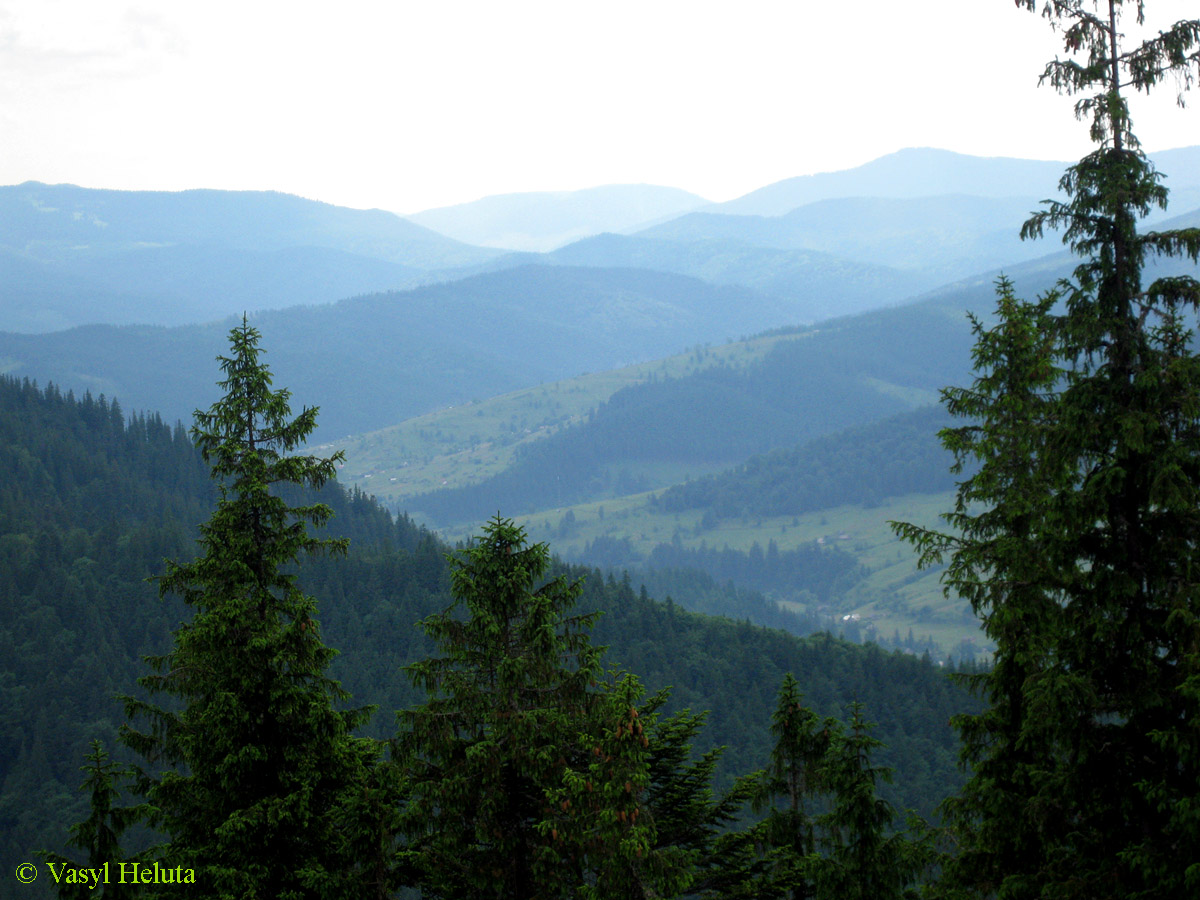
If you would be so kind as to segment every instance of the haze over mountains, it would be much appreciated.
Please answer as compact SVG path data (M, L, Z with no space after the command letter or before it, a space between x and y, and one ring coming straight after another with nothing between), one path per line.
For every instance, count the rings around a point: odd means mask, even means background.
M278 193L198 190L175 193L110 191L30 183L0 188L0 330L39 332L92 323L173 325L218 319L238 312L338 300L350 296L428 282L428 270L477 263L496 255L495 251L465 245L386 212L352 210Z
M9 332L49 332L66 325L101 323L87 332L0 336L2 370L121 397L128 405L185 417L213 391L205 371L225 327L201 325L246 311L277 309L262 324L280 336L272 349L285 377L325 407L325 435L377 428L442 405L678 352L686 347L893 305L951 280L1062 250L1054 241L1019 242L1016 227L1062 167L1059 163L982 159L930 150L909 150L845 172L787 180L747 195L746 201L686 213L633 234L593 235L546 254L512 253L464 244L386 212L350 210L274 193L204 191L136 193L29 184L0 189L0 327ZM481 209L479 228L524 229L542 240L553 230L635 226L649 216L690 208L701 198L647 186L620 186L562 195L511 195L457 209L455 216ZM1200 190L1200 147L1157 155L1178 195ZM112 329L134 323L180 326L180 331ZM974 194L912 196L944 187ZM150 378L141 362L148 357L164 363ZM761 211L807 201L781 216Z
M968 157L936 150L907 150L851 170L779 182L732 203L687 212L703 200L684 192L647 186L617 186L567 194L511 195L432 212L425 221L475 219L479 240L494 240L498 229L545 241L553 233L602 227L626 229L674 209L679 215L632 234L595 234L547 253L513 253L465 244L387 212L350 210L274 193L203 191L134 193L26 183L0 191L0 370L120 398L127 407L185 419L214 395L211 359L221 350L226 317L250 311L266 334L278 377L307 402L323 406L321 439L384 428L408 417L536 384L667 356L691 347L895 305L954 280L1023 262L1036 287L1045 287L1071 267L1057 241L1019 242L1016 228L1063 169L1060 163ZM1178 195L1200 192L1200 147L1157 155ZM830 359L804 377L817 389L829 378L859 377L847 361ZM986 304L992 276L983 276L965 293L939 292ZM886 362L898 351L884 337L875 352ZM896 315L906 322L922 315L919 305ZM763 214L795 202L807 203L781 215ZM965 300L940 301L961 316ZM915 195L944 188L974 193Z
M852 169L795 177L768 185L715 207L714 211L739 215L778 216L815 201L845 197L909 198L961 194L992 198L1034 196L1040 199L1054 195L1063 172L1072 163L995 157L978 157L932 148L909 148L894 152ZM1149 154L1159 171L1168 174L1172 191L1200 186L1200 147L1186 147Z
M458 536L497 511L523 515L536 537L556 540L594 562L695 565L714 578L758 577L753 548L777 544L771 576L754 585L807 614L884 615L879 627L921 627L918 638L943 649L972 640L974 622L960 607L932 605L936 576L920 582L908 553L867 532L885 530L883 505L917 502L932 518L938 499L905 497L915 484L928 495L930 455L902 433L945 385L969 382L971 338L965 313L990 311L995 277L1002 268L1026 297L1047 289L1072 270L1073 260L1056 239L1020 242L1019 224L1053 188L1066 164L966 157L935 150L907 150L845 172L790 179L721 205L655 186L612 186L580 192L497 197L404 219L378 210L348 210L280 194L209 191L141 194L29 183L0 189L0 372L120 400L124 411L149 410L185 422L213 400L230 317L251 313L276 378L300 404L321 406L318 440L348 451L341 479ZM1200 146L1155 155L1173 192L1172 208L1151 221L1200 222ZM788 465L827 472L831 485L863 481L852 472L924 472L836 490L817 511L792 497L805 482ZM710 474L713 488L689 488L690 507L656 495ZM885 466L849 449L863 441L898 448ZM851 542L815 550L828 514Z
M666 273L625 269L527 266L401 292L382 293L329 304L262 312L254 316L276 377L310 405L322 405L321 439L377 428L434 409L526 386L667 355L693 345L786 324L798 315L788 301ZM96 325L39 335L0 333L0 365L10 373L52 380L64 387L118 396L131 409L150 408L188 421L193 410L216 399L213 359L224 348L227 322L172 327Z
M1051 193L1064 164L971 157L928 149L902 151L855 169L786 180L721 205L672 188L622 184L574 192L508 195L418 214L412 220L436 223L475 242L467 244L381 210L351 210L280 194L199 190L178 193L106 191L32 183L0 188L0 330L33 333L98 323L175 325L212 320L246 311L325 303L376 292L402 290L528 264L651 269L742 287L793 302L792 325L893 303L947 281L1049 252L1050 244L1018 241L1016 229L1040 198ZM1174 193L1174 211L1200 206L1200 148L1185 148L1156 155ZM580 239L547 253L505 253L499 248L554 247L575 236Z
M623 231L709 205L704 198L679 189L652 185L611 185L575 191L522 193L490 196L473 202L423 211L409 216L409 220L466 243L511 250L544 252L598 233Z

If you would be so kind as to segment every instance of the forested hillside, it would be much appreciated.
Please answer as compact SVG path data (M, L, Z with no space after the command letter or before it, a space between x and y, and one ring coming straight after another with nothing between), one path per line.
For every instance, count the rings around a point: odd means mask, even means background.
M150 415L127 418L115 402L68 395L6 378L0 381L0 588L3 689L0 693L0 854L9 870L40 847L60 848L67 823L81 819L87 799L76 791L87 743L96 736L112 748L123 717L114 695L134 691L143 654L162 652L185 611L175 601L159 601L148 577L162 573L164 557L185 561L195 552L192 540L214 501L213 485L184 431ZM771 711L783 674L794 672L809 703L822 714L841 715L850 699L864 701L888 750L880 758L899 770L892 799L928 812L957 780L949 715L968 706L968 699L931 663L818 636L809 639L686 612L687 595L663 603L640 594L634 585L589 569L557 570L584 579L583 610L603 610L592 637L610 647L609 660L639 675L648 688L673 687L668 709L712 710L695 749L727 745L715 778L720 786L766 762ZM445 547L406 519L393 520L373 501L333 486L322 494L336 513L327 533L351 538L350 557L308 560L298 570L304 588L317 597L327 643L343 650L333 669L357 704L379 704L368 733L384 737L392 732L392 713L421 699L397 669L429 652L427 639L413 623L449 605ZM4 881L0 896L32 897L38 889Z
M927 642L937 630L943 653L976 653L974 619L953 595L943 599L934 574L925 577L887 531L886 522L900 513L912 517L911 502L926 494L930 504L946 503L958 479L973 471L969 465L959 477L949 472L953 460L936 435L952 421L941 406L928 406L755 457L732 469L680 483L665 490L530 515L522 519L538 537L553 539L567 559L632 571L667 586L689 569L693 580L707 577L751 598L757 592L830 627L882 641L915 629L917 642ZM752 621L766 623L768 603L745 611ZM866 620L841 620L858 613Z
M763 246L731 229L728 235L705 235L698 239L658 238L653 236L604 234L582 240L545 255L544 259L553 264L637 268L678 273L716 284L737 285L792 300L795 304L795 324L804 324L894 304L944 283L947 279L921 271L908 271L892 267L862 253L857 261L814 248L811 242L785 247ZM713 216L722 221L733 217Z
M99 190L31 182L0 188L0 331L47 332L90 323L175 325L221 319L232 314L311 303L329 303L349 296L408 287L430 280L430 271L480 262L496 255L495 251L465 245L382 210L355 210L273 192L200 190L176 192Z
M801 513L848 504L871 506L888 497L914 493L933 493L951 490L956 480L949 470L954 460L941 444L936 434L952 422L942 406L929 406L810 441L800 446L753 457L731 471L672 486L654 497L652 505L670 512L688 509L702 509L717 519L739 516L772 516Z
M1046 246L1019 241L1019 224L1038 201L1029 184L1021 185L1021 193L1010 197L984 197L974 193L987 188L980 183L970 192L913 198L897 198L884 195L846 196L818 200L773 216L732 215L709 211L693 212L638 233L636 237L688 243L723 240L762 248L819 251L846 261L883 266L918 277L932 286L1045 255Z
M682 479L684 473L732 467L752 456L893 415L935 401L940 387L962 379L969 368L969 329L961 306L988 290L982 285L916 304L828 322L800 332L794 340L780 341L760 360L736 369L717 365L680 379L667 379L626 388L595 410L588 421L521 448L511 468L478 485L429 493L409 500L408 508L439 525L481 520L497 507L521 513L663 487Z
M740 288L720 287L674 274L635 270L528 266L417 289L349 299L335 304L261 312L253 320L272 336L271 361L278 378L325 409L320 435L323 440L392 425L408 417L506 391L673 354L689 347L793 323L795 303ZM186 418L213 399L211 361L221 349L227 323L172 328L92 326L42 335L0 333L0 366L10 374L53 381L66 389L120 396L133 407L154 409L169 417Z
M1200 893L1200 146L1149 154L1142 146L1194 141L1195 123L1169 121L1150 95L1171 84L1177 108L1200 77L1200 21L1181 12L1196 0L1015 0L1058 52L1006 89L1008 65L1038 51L988 3L920 10L754 4L721 17L490 5L483 15L378 3L310 18L157 8L152 15L70 0L4 11L1 42L21 90L0 92L0 117L16 150L0 157L16 183L0 197L0 900L974 900L1182 900ZM255 184L344 199L423 197L426 204L640 170L721 196L835 159L864 160L913 137L994 153L1060 153L1086 131L1093 148L1073 165L908 148L846 171L787 178L722 204L650 185L493 197L429 211L426 220L493 247L470 246L384 211L341 208L277 192L88 190L27 180L90 177L108 185ZM1028 96L1035 80L1062 95L1046 105ZM883 81L902 103L863 103ZM1073 135L1045 118L1071 107Z

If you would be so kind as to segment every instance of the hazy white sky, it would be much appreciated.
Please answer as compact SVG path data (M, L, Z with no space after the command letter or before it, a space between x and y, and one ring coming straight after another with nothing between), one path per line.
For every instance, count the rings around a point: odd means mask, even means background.
M789 176L851 167L906 146L934 146L979 155L1074 159L1087 152L1086 127L1071 117L1070 102L1037 85L1037 76L1060 47L1044 21L1004 0L725 0L345 0L330 2L238 0L0 0L0 185L32 180L124 189L274 189L348 206L411 212L499 193L639 182L673 185L722 201ZM1171 84L1134 108L1137 130L1149 151L1200 143L1200 91L1179 111ZM1150 25L1196 15L1195 0L1149 0Z

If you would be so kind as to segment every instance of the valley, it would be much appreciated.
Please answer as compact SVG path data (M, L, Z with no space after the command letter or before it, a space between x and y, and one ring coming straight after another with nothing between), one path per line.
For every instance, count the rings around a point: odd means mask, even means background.
M673 704L712 709L712 728L697 749L731 745L731 762L761 756L761 741L740 735L721 673L765 716L780 661L816 651L825 666L903 671L906 684L949 667L986 664L993 649L963 598L943 591L940 568L923 571L890 522L937 528L954 502L955 479L936 432L954 423L938 404L942 387L971 383L971 313L990 323L999 264L1024 296L1036 296L1070 274L1074 261L1051 244L1019 244L1006 229L1028 203L1026 197L820 197L781 215L762 196L735 213L681 195L612 191L603 214L627 233L588 235L543 253L468 246L381 213L358 213L278 196L214 192L140 197L23 185L0 190L0 207L13 213L0 230L0 289L9 318L0 322L0 392L23 408L0 410L0 452L9 462L6 495L23 509L56 509L54 522L10 514L0 549L14 577L0 585L25 610L9 630L13 669L22 683L53 662L53 649L34 650L49 583L66 592L61 614L75 617L80 602L109 603L102 588L153 570L165 552L179 554L209 498L178 426L218 396L214 365L239 306L262 333L273 375L302 404L321 407L310 453L346 455L337 468L334 530L359 546L340 569L308 566L314 592L331 602L327 618L334 643L356 648L336 668L354 695L399 710L416 697L395 679L396 665L423 652L411 623L445 602L446 552L470 543L498 510L585 580L589 605L617 616L596 628L620 662L675 690ZM948 735L911 742L901 721L888 712L889 755L904 772L903 801L929 807L954 768ZM0 733L22 770L59 786L72 776L29 755L40 747L76 759L87 734L114 735L113 719L86 728L78 711L40 729L32 744ZM73 399L109 443L100 470L88 463L87 428L49 441L21 424L22 416L70 421ZM49 796L12 789L0 795L0 815L24 823L65 815ZM569 196L530 200L545 218L525 236L541 246L574 228ZM158 615L131 638L118 638L97 620L89 632L135 655L162 644L167 625ZM859 681L807 679L829 711ZM82 650L70 678L122 689ZM237 210L253 210L258 225L221 233L220 222ZM513 228L504 216L522 203L503 198L492 206L488 228ZM645 226L643 214L657 202L681 204L677 216ZM956 694L901 706L961 708L968 700ZM815 633L833 634L851 643L803 645ZM24 379L55 385L43 402ZM735 769L723 764L714 777L730 786ZM1160 275L1191 271L1174 263L1158 263ZM74 516L79 533L52 539ZM90 517L122 507L108 526ZM104 615L137 617L120 602ZM913 153L917 172L936 155ZM1188 225L1199 210L1166 221ZM989 178L1002 185L1006 163Z
M274 337L271 360L279 380L322 410L316 448L347 453L338 481L461 541L497 510L514 516L566 559L643 572L659 545L674 545L712 578L728 576L714 555L726 548L750 565L754 555L822 547L849 561L833 593L819 598L781 573L763 580L740 568L735 583L850 635L893 645L910 634L937 657L976 655L974 623L959 600L943 598L935 573L921 573L885 523L909 515L928 525L947 507L949 481L916 494L878 482L886 466L838 475L840 465L801 457L818 440L849 434L826 453L847 459L853 444L886 445L888 430L854 436L854 430L937 402L941 388L970 378L968 310L987 317L998 263L1027 297L1047 289L1071 270L1071 258L1046 242L1016 242L1014 230L1053 165L909 151L845 173L773 186L738 203L704 205L700 198L627 186L577 195L495 198L475 226L511 232L521 220L543 243L578 228L611 227L626 233L590 235L543 252L505 253L498 239L476 248L377 211L359 213L279 196L214 192L136 196L30 184L0 190L0 205L9 210L3 260L23 273L8 289L39 282L61 292L134 291L125 305L95 296L112 322L43 333L0 333L0 369L184 420L213 397L210 365L229 320L158 327L119 324L158 291L175 291L175 321L199 315L180 290L202 272L219 272L254 293L254 276L294 299L289 283L351 291L343 276L374 271L361 296L253 312L256 324ZM654 504L770 453L801 453L788 466L826 473L820 497L798 483L774 489L783 496L810 496L805 509L781 513L766 501L706 498L668 512ZM1167 153L1184 199L1200 186L1200 154L1193 148ZM927 196L929 173L940 167L956 195ZM222 232L219 222L252 209L256 226ZM416 220L471 222L471 205ZM186 290L222 290L211 278ZM42 317L53 306L30 294ZM239 295L225 289L225 311Z
M737 369L761 359L777 342L795 339L795 335L774 335L695 349L659 360L554 382L484 399L477 399L410 419L397 425L315 447L318 452L344 451L350 461L338 475L342 483L365 489L396 510L405 508L410 497L443 488L460 488L477 484L509 468L520 448L584 422L591 411L625 388L658 380L684 377L717 365ZM682 480L685 471L665 474L669 481Z
M1177 900L1200 885L1200 121L1187 96L1200 79L1200 21L1188 0L912 4L354 4L325 8L20 1L0 11L5 152L0 154L0 873L0 900L149 896L191 900L795 900Z
M786 609L825 617L831 629L861 640L877 641L891 647L894 631L903 639L910 628L918 641L943 659L948 654L960 659L967 641L983 650L977 621L961 598L944 596L939 580L940 570L918 571L911 549L891 532L889 521L905 521L926 527L944 527L939 515L953 506L953 492L899 496L868 507L844 505L801 514L726 520L706 527L701 510L670 513L654 510L651 493L545 511L517 518L534 539L545 541L566 559L633 569L635 583L639 569L661 543L685 549L734 550L760 559L763 567L772 544L778 553L816 547L849 555L859 570L840 595L826 602L782 596L777 601ZM620 543L621 556L593 552L605 538ZM453 529L446 534L452 540L466 539L469 529Z

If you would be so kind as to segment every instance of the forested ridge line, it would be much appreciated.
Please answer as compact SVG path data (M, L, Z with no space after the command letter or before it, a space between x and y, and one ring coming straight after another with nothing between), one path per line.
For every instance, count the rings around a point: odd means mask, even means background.
M949 470L953 459L937 439L937 432L952 420L941 406L925 406L875 422L819 437L796 447L759 455L728 471L678 484L655 495L651 504L667 511L701 508L715 520L743 516L793 515L847 504L873 505L889 497L912 493L935 493L954 489L955 480Z
M160 601L147 577L161 573L164 558L187 559L194 553L196 527L214 503L213 485L186 433L153 415L128 416L114 400L70 395L7 377L0 378L0 673L0 852L6 865L23 861L33 848L61 848L67 823L80 820L87 799L77 792L80 765L95 737L112 749L124 717L113 696L130 692L143 668L140 656L162 652L185 612L177 601ZM592 569L555 564L553 572L584 580L580 609L603 611L593 630L596 643L610 646L608 660L638 674L648 688L673 687L667 710L711 711L695 742L696 751L726 745L713 779L720 786L764 764L770 743L769 720L781 678L794 672L811 704L824 715L840 715L855 697L866 702L888 751L880 759L898 769L896 784L884 796L928 813L955 781L955 742L947 720L971 702L929 662L820 637L805 640L748 624L689 613L684 595L671 602L654 601L628 582ZM339 653L331 670L359 704L379 705L365 732L380 737L391 734L393 713L422 699L398 668L428 654L431 646L415 622L450 605L446 546L404 517L394 519L368 496L329 484L319 496L335 510L326 532L352 539L347 558L307 558L297 570L306 590L316 596L324 636ZM3 881L0 896L29 897L34 889Z

